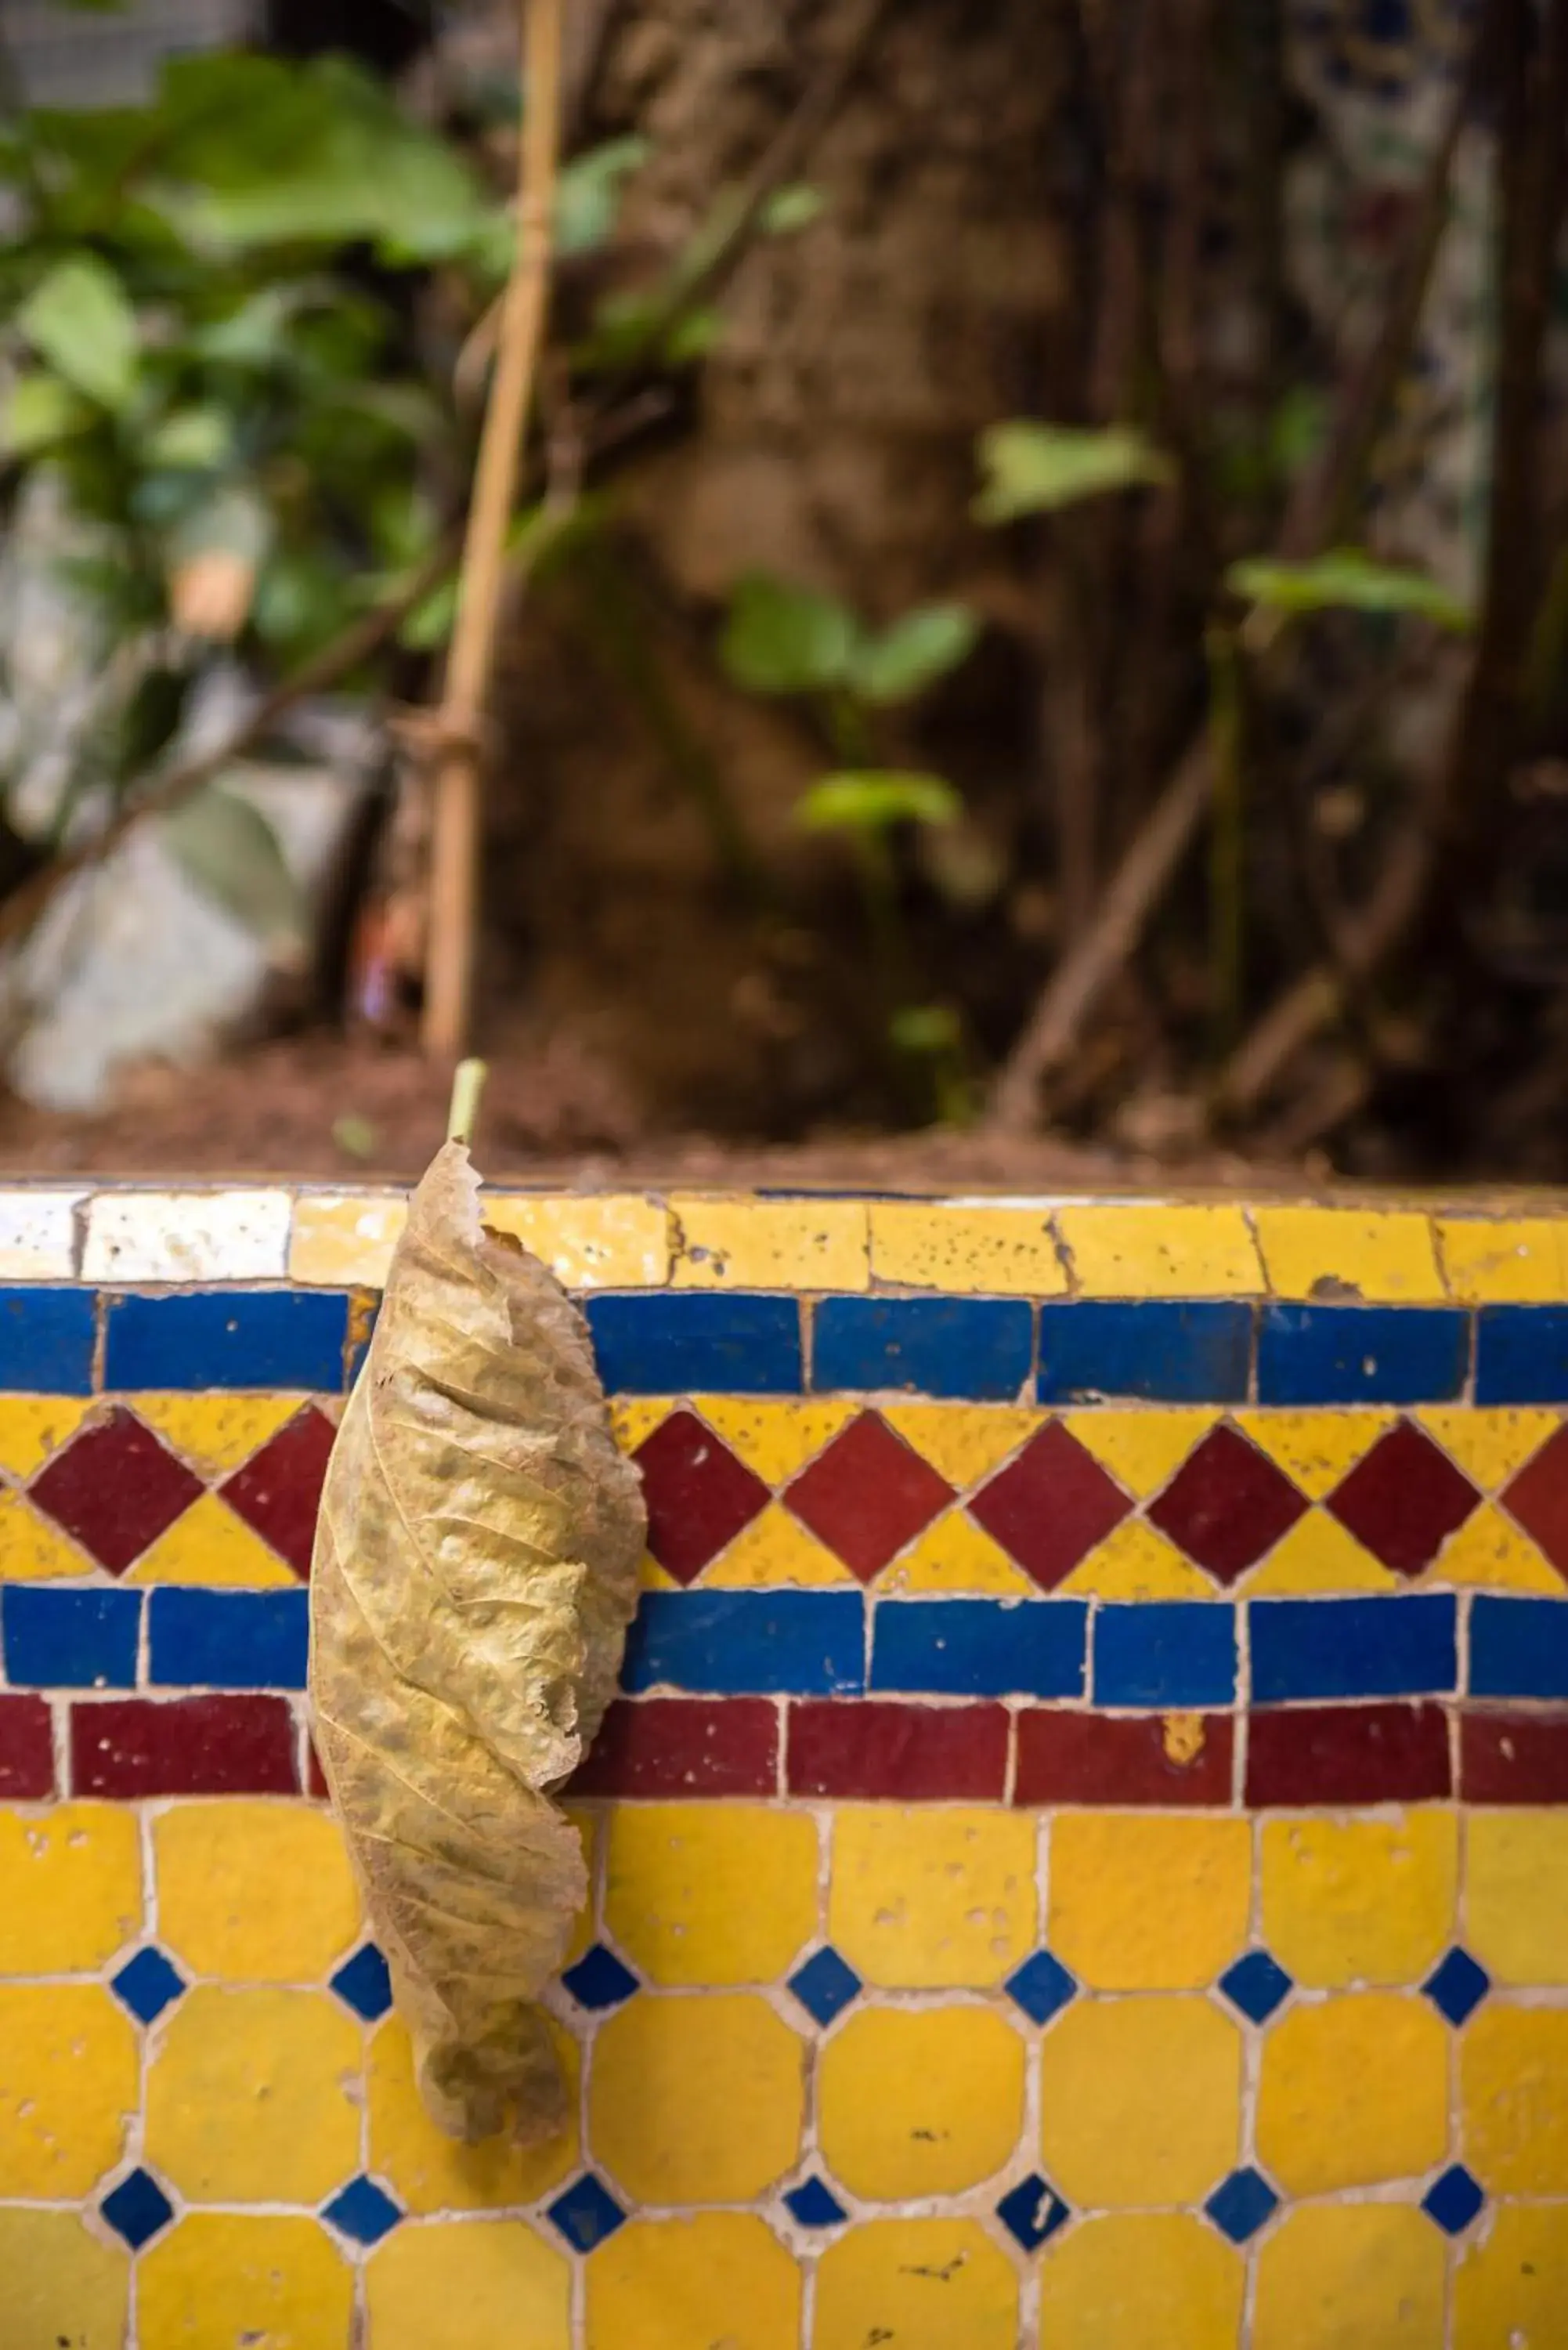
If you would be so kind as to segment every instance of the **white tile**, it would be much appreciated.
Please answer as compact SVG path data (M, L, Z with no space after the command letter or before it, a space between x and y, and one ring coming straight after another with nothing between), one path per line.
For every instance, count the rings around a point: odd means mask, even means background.
M0 1279L10 1281L47 1280L69 1281L76 1276L77 1211L87 1195L84 1191L21 1188L0 1192Z
M82 1271L86 1279L104 1282L179 1284L207 1281L279 1280L286 1276L292 1199L286 1190L232 1190L205 1192L103 1192L91 1198Z

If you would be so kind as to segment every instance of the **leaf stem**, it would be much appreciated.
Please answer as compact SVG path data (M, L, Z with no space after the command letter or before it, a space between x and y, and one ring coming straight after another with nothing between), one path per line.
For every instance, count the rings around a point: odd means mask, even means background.
M447 1140L472 1145L477 1122L482 1095L488 1074L487 1065L482 1058L468 1057L460 1062L454 1072L447 1127Z

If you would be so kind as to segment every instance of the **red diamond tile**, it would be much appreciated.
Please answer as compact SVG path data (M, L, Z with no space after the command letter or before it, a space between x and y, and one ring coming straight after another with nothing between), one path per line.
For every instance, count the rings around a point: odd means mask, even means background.
M1206 1437L1147 1512L1148 1518L1189 1557L1223 1583L1229 1584L1266 1553L1307 1509L1306 1501L1279 1468L1231 1426L1221 1423Z
M875 1411L859 1415L790 1486L784 1497L792 1512L863 1582L868 1581L952 1500L953 1489L928 1461L904 1443Z
M110 1574L121 1575L202 1492L201 1482L127 1409L117 1406L102 1419L87 1428L32 1482L29 1496Z
M219 1489L227 1503L305 1580L308 1575L322 1483L337 1430L322 1413L307 1405Z
M649 1523L649 1546L654 1557L681 1584L687 1584L763 1511L770 1496L766 1486L694 1412L683 1408L669 1415L634 1455L642 1474Z
M1375 1445L1332 1494L1326 1506L1333 1515L1385 1565L1402 1575L1417 1576L1430 1565L1446 1540L1463 1523L1476 1506L1479 1493L1470 1482L1417 1426L1402 1419Z
M1052 1421L968 1503L970 1513L1044 1590L1053 1589L1131 1511L1131 1503L1111 1477L1059 1421Z
M1559 1573L1568 1579L1568 1427L1562 1427L1511 1481L1502 1496L1504 1505Z

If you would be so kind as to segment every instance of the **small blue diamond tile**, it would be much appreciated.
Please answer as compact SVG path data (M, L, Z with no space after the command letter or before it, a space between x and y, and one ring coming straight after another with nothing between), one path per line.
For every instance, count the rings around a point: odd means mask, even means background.
M800 2226L814 2229L832 2227L842 2223L848 2215L821 2179L810 2178L784 2195L784 2202Z
M1039 2249L1069 2218L1069 2209L1042 2177L1033 2173L1010 2190L996 2206L997 2215L1018 2243L1028 2252Z
M815 1953L788 1979L788 1987L800 2003L818 2024L826 2027L855 1999L861 1988L861 1979L829 1944Z
M604 1944L595 1944L561 1979L578 2006L594 2011L607 2010L620 2005L639 1989L639 1978Z
M1461 1947L1450 1949L1422 1989L1449 2023L1462 2025L1490 1990L1490 1979L1484 1968Z
M623 2224L626 2214L594 2174L586 2172L547 2207L547 2215L558 2230L576 2250L588 2253Z
M330 1987L364 2022L374 2022L387 2012L393 2002L389 1967L383 1954L374 1942L366 1941L330 1977Z
M322 2216L341 2234L368 2248L377 2244L398 2225L402 2216L400 2207L372 2180L363 2175L352 2180L324 2208Z
M1253 2023L1262 2024L1275 2012L1293 1988L1292 1979L1264 1950L1251 1950L1220 1977L1220 1989L1241 2013Z
M1249 2166L1233 2171L1210 2196L1205 2208L1212 2221L1231 2242L1239 2246L1248 2241L1269 2219L1278 2205L1279 2198L1265 2178L1257 2169Z
M1421 2208L1448 2236L1459 2236L1469 2227L1481 2209L1485 2199L1482 2189L1463 2165L1455 2164L1443 2172L1424 2196Z
M184 1977L157 1947L141 1948L111 1979L111 1988L123 2004L140 2022L150 2025L163 2010L182 1994L187 1987Z
M1044 2025L1073 1999L1078 1988L1075 1979L1048 1950L1041 1950L1031 1956L1005 1981L1004 1988L1018 2006L1038 2024Z
M160 2231L173 2216L171 2205L154 2178L142 2168L131 2171L104 2199L99 2208L100 2217L135 2251Z

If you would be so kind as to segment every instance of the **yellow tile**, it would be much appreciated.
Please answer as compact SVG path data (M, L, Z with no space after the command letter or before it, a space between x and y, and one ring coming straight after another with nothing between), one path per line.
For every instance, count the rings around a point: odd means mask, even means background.
M598 2247L587 2262L587 2350L796 2350L800 2340L802 2282L799 2268L762 2220L753 2215L712 2212L684 2220L632 2220Z
M1467 1823L1466 1944L1500 1982L1522 1988L1568 1985L1568 1811L1522 1807L1469 1812Z
M1439 1248L1452 1295L1460 1303L1516 1302L1552 1302L1568 1299L1568 1219L1558 1216L1503 1220L1439 1217L1437 1223Z
M657 1427L660 1425L675 1407L674 1399L618 1396L609 1399L609 1419L616 1443L624 1454L634 1453Z
M485 1194L482 1206L486 1227L515 1236L571 1290L664 1286L670 1276L671 1235L669 1213L661 1202L638 1195L572 1195Z
M987 1987L1002 1981L1033 1948L1036 1939L1035 1829L1032 1818L994 1809L845 1804L835 1814L828 1910L829 1939L866 1981L888 1988Z
M447 2137L430 2118L417 2088L410 2035L396 2016L389 2016L371 2035L367 2061L369 2168L387 2183L405 2208L419 2215L515 2208L546 2196L580 2166L576 2087L581 2062L576 2043L556 2023L548 2027L568 2082L568 2126L556 2139L523 2147L505 2136L467 2145Z
M660 1803L618 1806L609 1821L605 1908L606 1926L628 1960L655 1982L666 1986L732 1986L782 1981L799 1950L817 1932L819 1855L816 1824L811 1815L759 1804Z
M317 1804L226 1798L177 1804L152 1819L160 1940L194 1974L238 1981L313 1983L323 1981L361 1932L360 1901L340 1832L331 1815Z
M0 1468L21 1480L30 1478L45 1461L73 1435L93 1407L88 1399L39 1396L0 1395Z
M0 1808L0 1974L25 1975L94 1970L140 1932L142 1889L137 1822L134 1813L120 1805L80 1802L31 1812Z
M692 1400L704 1420L771 1489L779 1490L810 1461L863 1409L856 1399L777 1399L704 1395Z
M1189 1995L1075 2001L1046 2031L1041 2047L1041 2145L1044 2172L1070 2205L1082 2209L1201 2203L1238 2162L1241 2119L1242 2048L1239 2028L1209 2000Z
M1497 1492L1563 1425L1562 1413L1532 1408L1444 1407L1423 1408L1414 1415L1443 1450L1484 1492Z
M1403 1580L1380 1564L1327 1512L1314 1505L1291 1527L1260 1564L1236 1585L1236 1592L1249 1596L1366 1592L1394 1592L1403 1587Z
M1143 1499L1160 1492L1220 1416L1218 1410L1151 1407L1141 1409L1085 1409L1063 1415L1070 1433L1136 1498Z
M1441 2161L1447 2146L1449 2029L1425 1997L1369 1991L1295 2008L1272 2025L1263 2041L1257 2126L1258 2158L1275 2181L1291 2193L1311 2195L1420 2176Z
M701 1574L703 1586L725 1588L752 1588L787 1586L815 1587L855 1585L855 1579L846 1567L780 1503L772 1502Z
M956 2194L991 2178L1013 2158L1023 2119L1025 2062L1023 2040L994 2011L981 2006L950 2004L932 2009L858 2008L823 2048L818 2062L818 2119L823 2158L832 2176L857 2195L874 2201L898 2201Z
M817 2266L813 2350L867 2350L867 2345L887 2344L899 2350L1018 2350L1020 2341L1017 2274L1001 2248L971 2220L932 2218L881 2220L852 2227L829 2243ZM619 2350L607 2341L601 2350Z
M1495 1503L1483 1502L1459 1529L1443 1544L1429 1571L1432 1582L1465 1586L1517 1591L1560 1598L1563 1591L1563 1581L1537 1546Z
M1344 1989L1358 1984L1401 1987L1420 1982L1456 1937L1459 1824L1453 1811L1423 1807L1362 1816L1296 1814L1266 1818L1261 1825L1262 1933L1268 1949L1297 1981L1313 1987Z
M9 1984L0 1989L0 2197L47 2199L84 2196L120 2159L128 2124L138 2105L138 2049L132 2021L107 1990L96 1984Z
M402 2226L374 2251L367 2263L366 2288L371 2350L572 2350L570 2266L563 2252L521 2220L473 2225Z
M1233 2350L1241 2335L1244 2272L1241 2259L1216 2232L1197 2219L1173 2213L1094 2218L1052 2243L1041 2257L1041 2340L1054 2350Z
M144 2251L138 2262L139 2350L234 2350L241 2344L255 2350L342 2350L352 2336L352 2272L322 2226L308 2218L269 2214L190 2213Z
M1561 2206L1501 2206L1489 2216L1489 2223L1460 2251L1455 2282L1452 2350L1558 2350L1568 2338L1568 2236Z
M1049 1414L1011 1406L913 1403L891 1403L883 1409L884 1419L961 1494L990 1476L1048 1421Z
M1445 2350L1446 2253L1441 2234L1418 2209L1395 2203L1307 2207L1289 2213L1259 2254L1253 2350Z
M1397 1415L1390 1411L1317 1409L1305 1410L1258 1409L1234 1411L1231 1416L1237 1426L1312 1499L1326 1498L1395 1421Z
M406 1222L407 1200L400 1194L339 1194L306 1192L295 1198L288 1255L289 1281L305 1285L341 1286L356 1284L383 1287L392 1251Z
M876 1279L897 1285L951 1292L1051 1297L1064 1294L1068 1284L1049 1216L1038 1208L983 1205L963 1202L877 1201L870 1205L870 1263Z
M291 1567L214 1492L201 1495L142 1555L122 1580L132 1585L177 1584L190 1586L258 1588L298 1588L298 1578Z
M1127 1204L1100 1203L1063 1207L1056 1213L1057 1229L1066 1247L1078 1292L1090 1296L1184 1296L1262 1295L1266 1288L1258 1251L1240 1207L1222 1205L1175 1205L1151 1201Z
M161 2045L150 2061L146 2091L147 2160L192 2199L200 2202L319 2202L358 2168L361 2033L355 2018L328 1992L196 1985L171 2012Z
M129 2298L130 2258L121 2245L91 2236L74 2212L35 2209L0 2209L0 2342L12 2350L123 2350Z
M17 1581L91 1576L96 1571L95 1563L18 1492L0 1490L0 1557L4 1557L5 1580Z
M759 1996L725 1992L699 1995L643 1992L612 2015L597 2034L590 2077L588 2123L591 2153L633 2199L655 2205L749 2201L774 2182L798 2158L804 2118L804 2043Z
M1431 1221L1425 1213L1411 1211L1264 1205L1252 1211L1272 1295L1283 1299L1403 1303L1446 1301L1447 1294L1438 1264Z
M869 1286L867 1209L863 1201L824 1198L788 1200L731 1199L675 1194L669 1203L676 1238L670 1278L673 1287L859 1291Z
M891 1595L909 1592L968 1593L1022 1597L1036 1596L1037 1586L990 1535L978 1526L961 1507L955 1505L946 1511L886 1569L877 1582L878 1592Z
M213 1479L239 1467L300 1411L303 1399L300 1393L253 1394L217 1392L191 1394L140 1392L126 1396L125 1402L198 1472Z
M1502 2196L1568 2195L1568 2009L1523 2007L1493 1998L1478 2012L1459 2041L1462 2157L1490 2193Z
M572 1937L561 1961L563 1970L572 1965L584 1955L596 1938L597 1929L594 1888L597 1881L597 1863L604 1815L600 1806L576 1801L561 1805L566 1814L578 1832L589 1888L589 1897L574 1925Z
M1245 1940L1251 1898L1251 1852L1248 1823L1239 1818L1095 1813L1063 1813L1052 1822L1047 1869L1049 1947L1084 1981L1100 1990L1206 1989L1238 1953Z
M1105 1541L1094 1547L1058 1586L1062 1595L1131 1600L1158 1598L1220 1599L1228 1596L1158 1530L1141 1518L1126 1518Z

